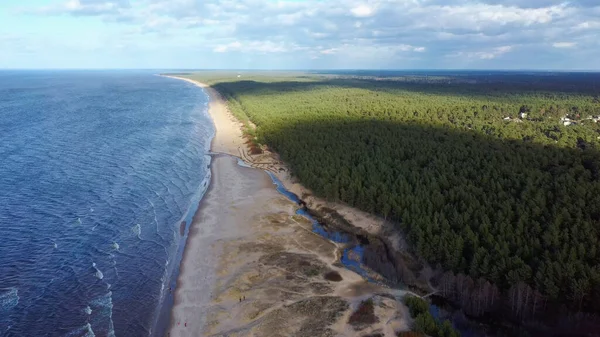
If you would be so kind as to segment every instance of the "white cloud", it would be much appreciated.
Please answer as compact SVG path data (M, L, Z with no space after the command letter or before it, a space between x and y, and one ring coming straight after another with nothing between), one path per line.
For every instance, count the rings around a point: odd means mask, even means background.
M337 53L338 49L334 48L330 48L330 49L321 50L320 53L323 54L333 54Z
M230 51L238 51L241 49L242 45L239 41L235 41L228 44L224 44L216 46L214 49L215 52L222 53Z
M445 29L466 29L479 31L488 28L497 28L509 25L517 25L530 26L538 24L547 24L558 18L568 15L569 9L563 5L540 8L529 8L509 7L501 5L490 5L479 3L466 4L451 6L430 6L416 7L408 10L419 17L423 18L419 25L423 27L435 27Z
M493 59L497 57L506 53L510 52L513 48L512 46L501 46L503 47L498 47L493 49L492 51L486 52L481 52L475 53L475 56L480 58L481 59Z
M576 46L576 43L574 42L556 42L552 44L553 47L558 48L571 48Z
M366 5L360 5L351 9L351 13L356 17L368 17L373 15L375 11L374 10L374 9Z
M453 57L463 57L479 59L484 60L489 60L494 59L513 50L513 46L503 46L497 47L489 50L481 51L473 51L467 52L461 51L447 55Z
M586 21L581 23L580 23L575 26L575 29L580 30L600 29L600 21Z
M425 47L416 47L411 45L405 44L400 44L396 46L395 47L400 51L410 51L419 52L423 52L425 51Z
M33 12L44 14L62 14L64 13L79 16L92 16L112 14L116 14L123 10L130 8L131 6L128 0L69 0L60 4L47 6L31 10Z
M232 52L230 51L239 52L264 53L281 53L288 52L299 48L296 46L287 46L283 43L277 43L270 41L249 41L245 42L235 41L230 43L217 45L213 50L214 52L221 53Z
M458 58L447 58L443 56L460 56L465 59L502 61L502 56L515 51L513 46L519 46L518 51L535 50L542 53L553 48L569 48L568 41L577 41L577 52L598 49L598 43L587 43L600 33L600 7L589 6L596 0L466 0L307 0L302 1L268 0L142 0L138 1L116 0L63 0L61 5L35 10L37 14L86 16L95 15L109 24L121 24L124 31L141 36L163 37L156 44L178 45L182 48L197 48L224 54L247 54L250 60L253 54L268 55L279 60L291 60L316 58L321 61L344 60L360 60L368 65L378 64L379 59L387 59L396 67L404 67L406 59L416 60L425 64L437 64L441 61L458 62ZM535 52L522 57L534 59Z

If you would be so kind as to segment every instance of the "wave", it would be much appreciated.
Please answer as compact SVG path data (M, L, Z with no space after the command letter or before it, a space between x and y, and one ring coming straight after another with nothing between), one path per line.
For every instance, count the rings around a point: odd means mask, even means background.
M16 288L7 288L9 289L5 291L0 293L0 311L6 311L11 309L18 305L20 297L18 295L18 289Z
M99 314L108 319L108 329L107 336L111 337L115 336L114 328L114 324L112 318L113 303L112 300L112 291L108 291L106 294L91 301L89 306L100 313Z
M161 308L165 303L166 293L164 288L169 287L169 292L171 292L170 281L179 274L179 263L182 257L176 253L180 248L182 252L185 247L179 247L173 244L172 249L175 249L171 254L167 253L167 259L165 262L164 273L161 279L161 288L157 314L155 317L153 328L149 328L151 332L155 329L161 329L161 324L167 324L169 318L163 314L169 310L161 312ZM207 163L206 169L206 173L199 185L195 194L192 198L190 205L188 209L178 223L179 225L183 222L190 226L194 216L198 210L199 203L205 195L209 187L211 181L212 175L210 168L210 164L212 160L212 156L204 154L204 157ZM209 153L210 144L215 132L213 128L212 135L206 145L206 149L205 153ZM177 242L179 237L176 225L173 234L173 241ZM163 246L166 251L167 249Z
M61 336L75 330L71 336L112 336L110 304L114 304L113 313L129 313L114 317L114 329L132 336L148 335L144 332L133 332L132 326L149 324L153 318L151 311L160 301L158 291L167 292L172 270L178 267L177 248L185 242L177 235L181 216L206 170L206 161L201 156L209 149L210 141L206 136L215 132L210 126L211 120L189 110L204 98L198 90L188 90L186 99L176 99L180 110L175 117L173 103L168 99L181 90L177 84L165 91L163 84L158 87L157 95L165 92L164 99L157 100L133 82L135 91L143 101L152 100L152 109L142 109L130 99L135 99L126 82L110 93L111 109L106 110L110 118L91 113L75 118L62 106L55 122L66 122L74 132L58 134L25 147L21 146L27 138L8 143L8 150L15 148L14 165L0 169L12 174L4 175L11 195L17 196L0 207L13 225L0 227L0 236L10 239L0 250L0 266L10 266L22 273L18 285L11 282L12 272L0 273L0 336L13 333L22 336L33 336L41 330L50 335ZM32 162L47 160L49 170L40 170L40 184L32 184L26 179L38 170ZM107 282L115 284L114 298L101 299L107 302L101 307L91 302L112 290ZM93 87L93 99L88 107L92 109L107 99ZM51 282L35 275L40 268L55 271ZM72 307L58 311L47 303L71 303ZM110 134L97 130L98 122L110 128ZM32 124L25 117L22 127L33 125L35 130L43 125ZM41 244L44 256L39 257L33 246ZM37 320L26 312L34 312L45 320ZM85 142L72 142L80 136L85 134ZM87 100L73 103L73 108L81 106ZM21 269L21 264L29 265L33 261L32 268ZM45 298L45 301L29 301L30 298ZM18 230L19 235L5 235ZM25 137L36 132L24 132ZM4 331L11 324L13 330ZM121 90L125 95L121 103ZM161 118L154 116L158 110Z
M140 239L141 239L140 234L141 236L141 226L140 224L136 224L136 225L132 227L132 231L135 235L136 236Z
M95 271L95 275L98 279L102 280L104 277L103 273L96 267L96 263L92 263L92 267L93 267Z
M90 323L87 323L87 324L77 329L70 332L63 337L76 337L74 336L81 337L95 337L95 335L93 331Z
M158 222L157 218L156 209L154 204L148 197L147 200L150 204L152 208L153 216L153 222L155 225L156 232L159 233ZM151 191L154 193L158 196L160 195L155 191ZM138 233L138 237L139 239L139 235ZM163 201L165 200L163 199L162 199Z

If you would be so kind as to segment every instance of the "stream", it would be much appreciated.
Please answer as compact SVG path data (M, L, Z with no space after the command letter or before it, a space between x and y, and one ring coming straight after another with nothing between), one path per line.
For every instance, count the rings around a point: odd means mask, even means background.
M365 246L357 244L344 248L340 262L344 267L360 275L369 282L380 283L373 279L363 265L363 261ZM312 223L312 231L317 234L333 242L343 244L349 244L353 242L352 235L346 233L329 231L310 214L306 208L302 207L296 211L296 214L303 216ZM442 320L449 319L455 328L460 332L462 337L474 337L483 336L483 334L477 333L469 329L465 328L452 319L454 313L444 309L441 305L434 304L430 304L430 311L433 317L437 320ZM281 181L271 172L265 171L269 176L276 187L277 191L286 197L291 201L298 205L302 204L302 200L295 194L286 189ZM399 289L395 289L391 292L400 302L405 294L412 293L406 290ZM248 166L240 160L238 163L243 166Z

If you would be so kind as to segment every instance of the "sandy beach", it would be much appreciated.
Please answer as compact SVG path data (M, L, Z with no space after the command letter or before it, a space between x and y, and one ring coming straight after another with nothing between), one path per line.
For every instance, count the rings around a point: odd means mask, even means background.
M363 336L371 334L379 336L394 336L394 331L407 329L409 319L405 308L385 288L367 282L359 275L343 267L339 262L342 247L312 232L312 224L305 218L294 213L299 207L278 192L265 170L276 173L288 189L302 196L301 186L288 177L286 168L274 154L267 152L259 158L249 155L241 130L241 124L228 112L226 104L212 88L188 79L180 78L202 87L210 97L209 113L215 125L216 133L210 148L216 153L211 164L212 179L210 187L204 198L191 226L178 278L168 336ZM366 298L372 298L376 320L372 322L349 324L350 317ZM238 165L236 156L242 158L251 168Z

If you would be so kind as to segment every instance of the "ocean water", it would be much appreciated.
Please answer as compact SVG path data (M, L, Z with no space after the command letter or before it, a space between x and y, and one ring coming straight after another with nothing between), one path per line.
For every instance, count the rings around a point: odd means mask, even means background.
M207 113L207 97L199 88L182 81L155 76L151 72L63 71L0 71L0 336L149 336L156 323L161 308L171 295L169 290L184 240L180 223L190 216L207 185L209 158L206 154L214 129Z

